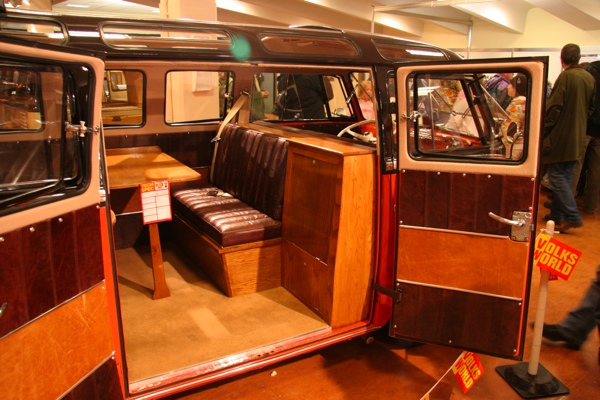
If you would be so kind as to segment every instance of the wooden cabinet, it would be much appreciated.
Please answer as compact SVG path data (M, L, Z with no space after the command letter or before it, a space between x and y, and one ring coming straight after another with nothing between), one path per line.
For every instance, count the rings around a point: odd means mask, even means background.
M292 141L289 148L283 218L282 273L283 285L333 327L345 325L367 318L374 256L375 185L375 154L374 149L361 145L344 142L323 146L318 146Z

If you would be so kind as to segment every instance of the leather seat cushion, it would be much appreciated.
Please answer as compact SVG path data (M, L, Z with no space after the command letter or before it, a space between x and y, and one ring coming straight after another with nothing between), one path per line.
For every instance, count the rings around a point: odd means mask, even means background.
M173 209L183 217L186 221L205 233L223 247L269 239L281 237L281 221L276 220L248 205L235 197L217 196L208 195L209 190L222 192L218 187L207 184L191 184L178 187L172 189Z

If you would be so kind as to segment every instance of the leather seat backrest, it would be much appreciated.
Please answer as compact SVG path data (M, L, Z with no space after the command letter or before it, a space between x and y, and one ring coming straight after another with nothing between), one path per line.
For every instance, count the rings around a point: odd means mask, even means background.
M281 220L283 204L288 145L287 139L245 128L229 123L222 131L214 165L213 184L274 219Z

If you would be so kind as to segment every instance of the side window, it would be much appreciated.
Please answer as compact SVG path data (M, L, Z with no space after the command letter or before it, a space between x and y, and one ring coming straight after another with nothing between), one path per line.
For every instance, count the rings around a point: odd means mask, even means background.
M86 98L85 93L92 86L88 69L73 67L72 71L53 66L15 63L2 63L0 69L0 215L6 215L20 209L58 200L72 194L77 194L79 189L84 188L88 181L84 173L89 157L82 153L85 148L85 135L79 135L80 119L85 125L86 104L78 103L80 98ZM77 84L74 79L81 79Z
M351 113L345 101L347 97L343 84L343 80L338 76L330 76L314 74L295 74L261 73L255 75L251 94L252 98L251 115L252 120L277 120L286 121L334 119L348 117Z
M526 112L529 78L518 70L509 72L457 74L448 75L431 73L414 75L410 81L411 132L409 141L411 154L415 159L436 157L445 158L452 157L471 158L507 162L521 161L525 156L523 151L527 137L527 123Z
M141 71L119 70L107 70L104 77L102 101L102 118L104 126L137 126L142 125L144 118L144 76Z
M165 102L166 106L165 113L166 123L170 124L187 123L215 120L222 118L232 106L233 82L234 84L233 73L220 71L172 71L167 74L165 93Z

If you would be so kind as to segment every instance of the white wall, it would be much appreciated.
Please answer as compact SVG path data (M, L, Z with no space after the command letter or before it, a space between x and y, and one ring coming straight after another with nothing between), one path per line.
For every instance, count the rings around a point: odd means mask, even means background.
M581 47L585 62L600 59L600 31L584 31L575 26L569 24L538 8L534 8L528 12L526 25L523 34L509 32L493 24L478 20L473 25L471 37L471 46L469 50L468 36L463 35L441 27L436 24L428 23L423 36L417 39L425 42L452 49L466 58L486 58L532 56L546 55L550 57L549 68L549 80L553 82L561 71L559 57L561 48L568 43L576 43Z

